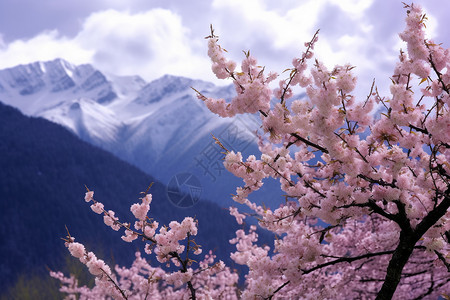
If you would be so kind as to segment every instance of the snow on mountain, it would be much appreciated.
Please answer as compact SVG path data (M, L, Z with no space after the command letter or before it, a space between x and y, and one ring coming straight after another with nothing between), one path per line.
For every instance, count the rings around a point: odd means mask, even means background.
M112 74L108 74L107 76L114 83L116 90L117 94L122 98L135 98L139 92L147 83L139 76L117 76Z
M71 130L84 140L98 145L104 148L108 145L115 145L120 138L120 130L126 125L116 118L116 114L108 108L88 98L81 98L73 100L61 102L54 106L34 115L45 118L51 121L62 125Z
M54 59L56 60L45 62L37 62L26 65L20 65L16 67L0 70L0 84L3 88L0 92L0 96L3 102L18 108L27 115L34 115L40 112L44 111L62 101L70 100L81 97L89 98L97 102L102 103L108 102L117 97L111 84L102 73L95 69L90 65L85 65L75 66L61 59Z
M166 75L153 81L144 87L137 98L134 100L138 103L146 105L157 102L164 98L186 92L186 89L192 86L200 85L204 88L208 88L210 89L214 87L214 85L210 83L205 82L198 80L193 80L188 78Z
M38 62L7 69L0 70L0 101L20 109L24 114L43 117L53 122L63 125L84 140L100 147L131 163L165 183L179 173L187 172L199 178L203 196L228 207L232 202L229 195L235 192L235 187L242 184L240 179L236 179L225 170L222 163L222 150L214 143L211 134L219 138L230 150L241 151L245 155L257 153L257 140L253 132L259 128L259 124L253 116L243 116L227 119L220 118L209 111L191 88L192 87L206 95L230 99L235 92L232 86L218 87L211 83L182 77L167 75L148 83L138 76L125 76L105 75L90 65L75 66L61 59L46 62ZM268 191L261 200L269 205L278 196Z

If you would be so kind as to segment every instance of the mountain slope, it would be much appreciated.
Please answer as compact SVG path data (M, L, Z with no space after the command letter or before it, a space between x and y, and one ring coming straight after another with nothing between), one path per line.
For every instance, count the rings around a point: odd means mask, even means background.
M120 240L120 234L109 229L103 224L101 216L94 214L83 200L86 185L95 192L96 199L104 203L108 209L113 209L122 220L133 220L129 207L154 179L131 165L118 159L109 153L82 141L62 127L41 118L24 117L18 110L0 103L0 217L3 225L0 229L0 278L0 290L9 285L23 272L30 272L37 269L46 274L44 266L56 269L60 267L67 252L60 238L66 236L65 225L77 240L87 245L92 250L114 257L118 264L129 264L138 245L125 243ZM234 249L228 242L238 227L233 218L224 210L212 203L200 200L195 206L185 209L175 207L167 199L166 188L156 181L151 190L154 200L151 206L151 216L166 225L171 220L180 220L185 216L196 216L199 221L199 235L195 240L206 250L215 249L218 256L230 263L227 254Z

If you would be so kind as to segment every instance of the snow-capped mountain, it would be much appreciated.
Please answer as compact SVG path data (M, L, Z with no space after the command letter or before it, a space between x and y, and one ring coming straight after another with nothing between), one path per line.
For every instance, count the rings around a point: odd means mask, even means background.
M211 113L197 97L191 87L213 97L232 98L234 91L232 86L218 87L211 83L187 78L167 75L148 83L138 76L125 76L105 75L88 64L76 66L60 59L46 62L38 62L7 69L0 70L0 101L19 109L26 115L42 117L64 126L84 140L100 147L131 163L168 185L180 173L192 174L199 179L198 188L203 191L202 196L227 207L232 204L230 193L235 193L235 187L242 185L241 180L233 177L223 167L221 149L213 143L212 134L219 138L228 149L242 152L245 154L258 153L254 132L259 128L259 124L253 116L241 116L229 119L223 119ZM266 192L261 201L269 205L280 201L276 193Z

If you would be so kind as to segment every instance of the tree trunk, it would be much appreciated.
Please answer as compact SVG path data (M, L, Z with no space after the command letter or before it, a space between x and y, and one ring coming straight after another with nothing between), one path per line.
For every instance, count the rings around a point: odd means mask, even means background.
M376 298L376 300L387 300L392 298L398 285L400 281L402 272L404 267L408 261L414 249L414 247L417 241L414 233L410 232L406 233L402 230L400 234L400 239L399 244L395 250L389 263L386 276L383 285Z
M450 206L450 187L444 192L444 198L439 205L438 205L418 224L414 230L407 224L403 224L400 236L399 244L395 250L387 268L387 273L383 285L376 298L378 300L392 299L393 296L401 278L401 274L404 267L408 261L417 242L426 232L432 226L446 213Z

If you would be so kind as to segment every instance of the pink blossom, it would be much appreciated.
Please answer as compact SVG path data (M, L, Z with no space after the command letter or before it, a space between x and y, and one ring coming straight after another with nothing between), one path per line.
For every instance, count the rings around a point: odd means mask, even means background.
M229 210L230 211L230 215L234 216L235 217L238 224L243 224L243 219L245 219L245 215L244 214L240 214L237 209L238 208L232 207L230 207Z
M125 229L125 235L121 237L122 239L123 240L127 242L131 242L136 239L138 238L137 234L132 231L127 229L126 231Z
M92 201L93 199L94 191L88 191L87 193L86 191L85 197L85 201L88 202Z
M134 216L138 219L142 221L144 221L146 218L147 214L149 210L149 205L144 203L140 204L133 204L130 209Z
M72 256L79 258L83 257L85 253L85 249L83 245L79 243L75 242L69 244L68 248Z
M102 203L98 202L97 202L93 204L92 203L91 208L95 213L100 214L103 212L104 206Z

